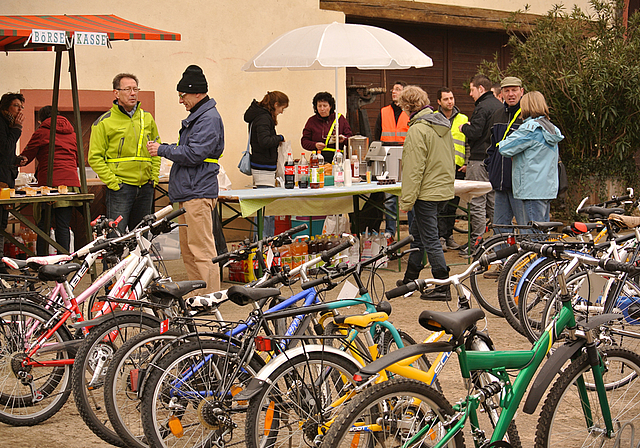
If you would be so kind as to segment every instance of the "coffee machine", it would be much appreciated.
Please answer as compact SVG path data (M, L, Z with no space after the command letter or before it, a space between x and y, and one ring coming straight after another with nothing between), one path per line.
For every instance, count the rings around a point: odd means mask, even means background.
M382 142L376 141L377 142L372 142L365 157L366 171L371 171L371 175L374 180L379 176L383 174L387 171L387 147L382 146Z

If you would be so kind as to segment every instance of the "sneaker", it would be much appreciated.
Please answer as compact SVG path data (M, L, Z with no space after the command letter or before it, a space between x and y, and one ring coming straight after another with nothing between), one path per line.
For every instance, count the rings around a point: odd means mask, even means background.
M468 258L472 257L473 253L473 250L469 250L468 245L464 244L466 245L461 246L460 250L459 251L459 256L463 258Z
M408 283L412 280L400 279L396 281L396 286L398 287L403 286Z
M491 269L483 273L483 278L488 279L498 279L500 275L500 270L498 269Z
M446 239L446 245L448 249L455 250L459 249L462 247L454 240L453 236L450 236L450 237Z
M497 264L499 265L493 265L489 267L487 271L483 273L483 278L488 279L498 279L500 275L502 268L502 264Z
M422 300L433 301L451 301L452 299L449 285L442 285L444 286L439 286L433 289L423 292L420 297Z
M442 249L443 252L447 252L447 245L446 241L444 237L440 237L440 242Z

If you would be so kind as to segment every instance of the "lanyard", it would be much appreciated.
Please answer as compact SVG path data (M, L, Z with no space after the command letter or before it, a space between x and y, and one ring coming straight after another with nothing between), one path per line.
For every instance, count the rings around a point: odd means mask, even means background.
M333 123L332 124L328 133L328 135L325 141L325 146L328 146L330 138L333 132L335 126L338 120L342 114L338 113ZM339 138L337 137L336 137L337 139Z
M513 118L508 125L502 140L504 140L506 137L512 125L521 113L521 108L519 108L515 114Z

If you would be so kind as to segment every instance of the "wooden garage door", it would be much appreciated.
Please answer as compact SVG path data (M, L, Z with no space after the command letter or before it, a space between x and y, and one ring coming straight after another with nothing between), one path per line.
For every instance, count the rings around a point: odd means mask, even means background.
M445 85L451 89L456 99L456 103L463 113L470 115L474 107L473 101L464 86L477 71L478 66L484 59L493 60L495 54L499 54L501 67L508 61L508 55L505 46L508 37L502 32L479 31L462 28L455 28L377 20L365 18L347 17L347 23L357 23L375 26L387 29L405 38L433 59L433 67L420 69L396 70L361 70L354 68L347 68L347 85L367 85L373 87L386 87L386 93L377 96L374 102L364 107L367 111L368 119L372 130L381 107L390 103L393 83L398 80L421 86L429 95L432 105L437 108L436 91Z

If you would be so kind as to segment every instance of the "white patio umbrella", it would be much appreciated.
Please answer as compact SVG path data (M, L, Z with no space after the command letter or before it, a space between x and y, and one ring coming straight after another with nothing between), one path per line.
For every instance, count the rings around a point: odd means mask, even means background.
M335 69L335 84L336 104L338 97L338 68L355 67L362 69L406 69L411 67L420 68L433 66L431 58L426 55L409 42L396 34L384 29L366 25L348 24L334 22L330 24L307 26L290 31L277 38L261 50L242 67L242 71L272 71L287 68L293 70L310 70ZM339 135L338 123L336 123L336 135Z

